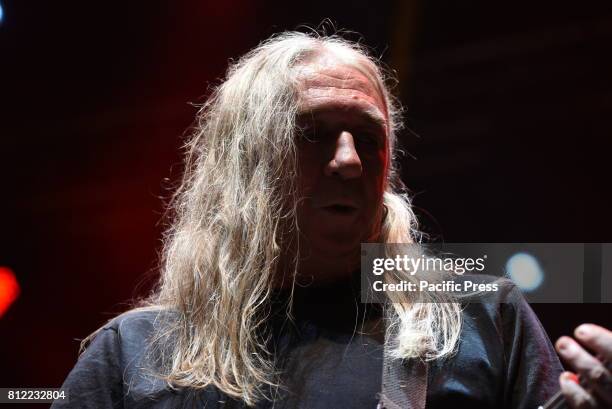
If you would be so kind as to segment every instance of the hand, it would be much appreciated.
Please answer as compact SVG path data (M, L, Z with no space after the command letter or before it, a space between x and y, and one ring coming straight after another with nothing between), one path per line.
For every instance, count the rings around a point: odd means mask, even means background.
M612 378L611 369L612 357L612 332L602 327L592 324L582 324L573 332L576 340L566 336L560 338L556 343L555 347L564 363L578 374L570 372L564 372L560 378L560 384L561 390L569 406L575 409L612 408Z

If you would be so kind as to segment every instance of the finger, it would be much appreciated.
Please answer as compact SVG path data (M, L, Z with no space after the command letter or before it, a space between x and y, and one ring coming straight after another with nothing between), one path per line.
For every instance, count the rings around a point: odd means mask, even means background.
M592 368L598 366L602 366L601 362L594 357L572 338L565 336L563 336L556 342L555 347L564 362L572 369L582 375L587 373Z
M584 345L595 353L601 356L605 360L612 361L612 331L610 331L605 328L592 324L582 324L576 328L574 333L579 342Z
M563 372L559 379L561 390L569 406L574 409L589 409L597 407L597 403L593 397L587 392L576 382L575 375L569 372Z
M605 402L612 405L612 376L600 361L586 351L576 342L572 338L566 337L562 337L556 342L556 347L561 357L566 364L580 374L581 378L588 383L588 387L593 388L595 393Z

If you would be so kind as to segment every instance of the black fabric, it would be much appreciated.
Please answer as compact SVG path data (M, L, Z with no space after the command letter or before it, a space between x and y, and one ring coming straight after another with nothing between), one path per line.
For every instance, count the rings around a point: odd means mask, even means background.
M301 289L295 296L295 322L286 321L284 311L286 294L278 294L274 301L271 323L273 349L282 368L284 389L277 391L275 402L261 401L256 407L260 409L312 409L335 408L375 409L381 384L382 362L382 345L372 337L354 332L356 323L380 313L375 309L367 309L355 300L355 291L347 283L321 289ZM462 333L457 353L452 358L429 363L427 408L502 408L535 409L558 390L557 379L562 369L552 346L536 317L517 289L507 282L491 304L469 303L464 308ZM69 391L70 401L66 404L53 404L52 408L195 408L227 409L244 407L241 403L230 400L212 386L203 390L173 390L141 368L150 366L145 352L148 338L156 326L164 321L157 312L131 312L116 318L103 328L80 358L62 386Z

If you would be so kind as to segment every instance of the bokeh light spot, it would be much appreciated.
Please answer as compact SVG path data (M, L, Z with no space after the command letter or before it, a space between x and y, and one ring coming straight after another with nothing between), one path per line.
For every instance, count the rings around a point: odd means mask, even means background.
M0 267L0 317L2 317L8 309L13 302L18 298L20 292L20 288L14 273L10 268L4 267Z
M508 276L521 290L529 292L537 289L542 283L544 279L544 273L536 257L530 254L523 252L515 254L509 258L506 264L506 271Z

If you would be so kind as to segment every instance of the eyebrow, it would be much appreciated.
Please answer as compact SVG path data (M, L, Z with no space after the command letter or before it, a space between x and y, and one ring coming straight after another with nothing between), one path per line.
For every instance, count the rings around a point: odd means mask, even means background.
M357 116L362 120L370 125L373 125L381 129L387 131L388 124L386 119L378 109L356 110L358 109L341 109ZM298 113L298 120L315 120L319 117L328 114L336 112L333 106L328 106L326 107L321 107L305 111Z

